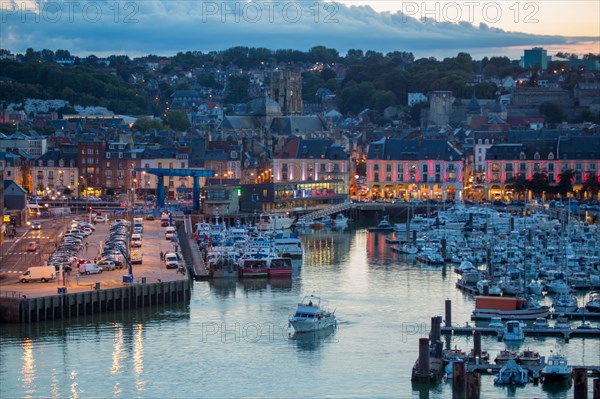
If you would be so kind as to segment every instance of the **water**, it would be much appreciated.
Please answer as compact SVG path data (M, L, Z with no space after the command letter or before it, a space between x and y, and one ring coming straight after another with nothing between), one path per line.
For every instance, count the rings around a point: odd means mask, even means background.
M221 283L196 282L190 305L168 306L32 325L2 325L0 353L0 394L2 398L25 397L245 397L310 398L316 397L363 398L407 397L422 398L451 398L451 386L446 381L432 388L414 388L410 381L411 368L418 354L418 338L427 335L431 316L443 314L445 298L452 299L454 324L465 324L474 306L472 298L454 288L455 274L449 269L444 275L441 268L420 268L388 250L383 236L360 230L339 233L325 231L305 236L305 259L292 280L273 282L261 281ZM314 292L328 300L338 317L338 329L326 336L290 338L287 320L301 296ZM597 340L572 339L567 345L560 339L526 339L520 348L529 346L547 356L552 349L567 355L571 364L600 365L600 347ZM514 389L494 387L492 376L482 376L482 398L529 397L571 398L573 391L562 389L548 391L532 384ZM505 345L491 337L484 337L482 345L494 356ZM456 337L445 344L468 350L473 346L469 337Z

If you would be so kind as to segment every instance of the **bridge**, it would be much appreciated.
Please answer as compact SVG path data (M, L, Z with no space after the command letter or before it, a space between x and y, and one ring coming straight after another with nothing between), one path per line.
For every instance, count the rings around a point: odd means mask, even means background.
M135 172L143 172L155 175L158 177L156 193L157 193L157 207L162 208L165 204L164 176L175 177L193 177L194 184L193 185L193 210L198 211L200 208L200 186L199 177L213 177L215 173L213 170L201 170L179 169L149 168L135 168Z

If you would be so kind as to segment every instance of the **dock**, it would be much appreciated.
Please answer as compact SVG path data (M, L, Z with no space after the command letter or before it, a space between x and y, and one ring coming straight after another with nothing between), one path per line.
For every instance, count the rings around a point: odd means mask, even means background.
M193 234L193 227L190 216L185 216L183 225L178 226L178 235L181 237L185 237L182 241L182 245L184 248L184 255L186 258L186 264L188 271L195 280L208 280L210 276L209 272L206 266L201 252Z
M526 336L538 336L561 337L568 341L571 338L600 338L600 328L580 329L570 329L549 327L547 328L524 328L523 331ZM462 327L444 326L440 328L443 334L460 335L471 335L477 332L481 333L483 335L490 335L497 336L500 340L502 337L503 331L499 329L484 327L474 327L468 326Z
M490 364L485 363L479 364L467 363L466 368L468 372L476 372L482 374L497 374L504 365ZM529 374L535 377L540 375L542 370L545 365L546 364L542 363L537 365L520 365L523 369L528 370ZM588 377L596 377L600 376L600 366L579 366L573 365L572 368L574 369L578 368L582 369L586 369Z

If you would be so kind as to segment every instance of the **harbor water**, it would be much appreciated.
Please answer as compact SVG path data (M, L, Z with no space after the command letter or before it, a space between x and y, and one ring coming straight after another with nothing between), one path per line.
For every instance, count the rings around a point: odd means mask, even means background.
M468 323L475 303L472 297L455 288L456 276L450 267L423 267L389 250L383 235L360 229L343 231L322 230L303 234L304 259L296 268L292 279L270 280L195 282L190 304L150 308L27 325L2 325L0 329L0 394L2 398L35 397L139 397L144 398L177 397L233 398L244 397L293 398L337 397L343 398L451 398L451 382L430 386L415 386L410 380L412 366L418 355L418 338L427 336L431 317L444 314L444 300L452 299L454 326ZM303 296L312 293L325 298L338 317L337 329L329 334L293 336L287 320ZM532 348L547 357L553 351L565 355L571 365L600 365L600 340L574 338L568 343L558 338L528 338L514 349ZM493 376L481 376L481 398L572 398L572 387L546 387L541 384L509 389L493 385ZM470 350L473 344L470 337L444 337L446 346ZM482 347L493 356L506 346L494 337L483 337ZM588 383L591 398L592 379Z

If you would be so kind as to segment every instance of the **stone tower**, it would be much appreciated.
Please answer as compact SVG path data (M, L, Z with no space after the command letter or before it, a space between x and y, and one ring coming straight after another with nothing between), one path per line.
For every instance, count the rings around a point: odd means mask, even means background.
M302 78L300 72L293 72L287 69L281 70L277 69L271 73L270 90L270 97L280 105L283 115L303 115L302 89Z
M452 91L434 91L430 93L430 105L428 121L428 126L445 126L449 124L452 107Z

